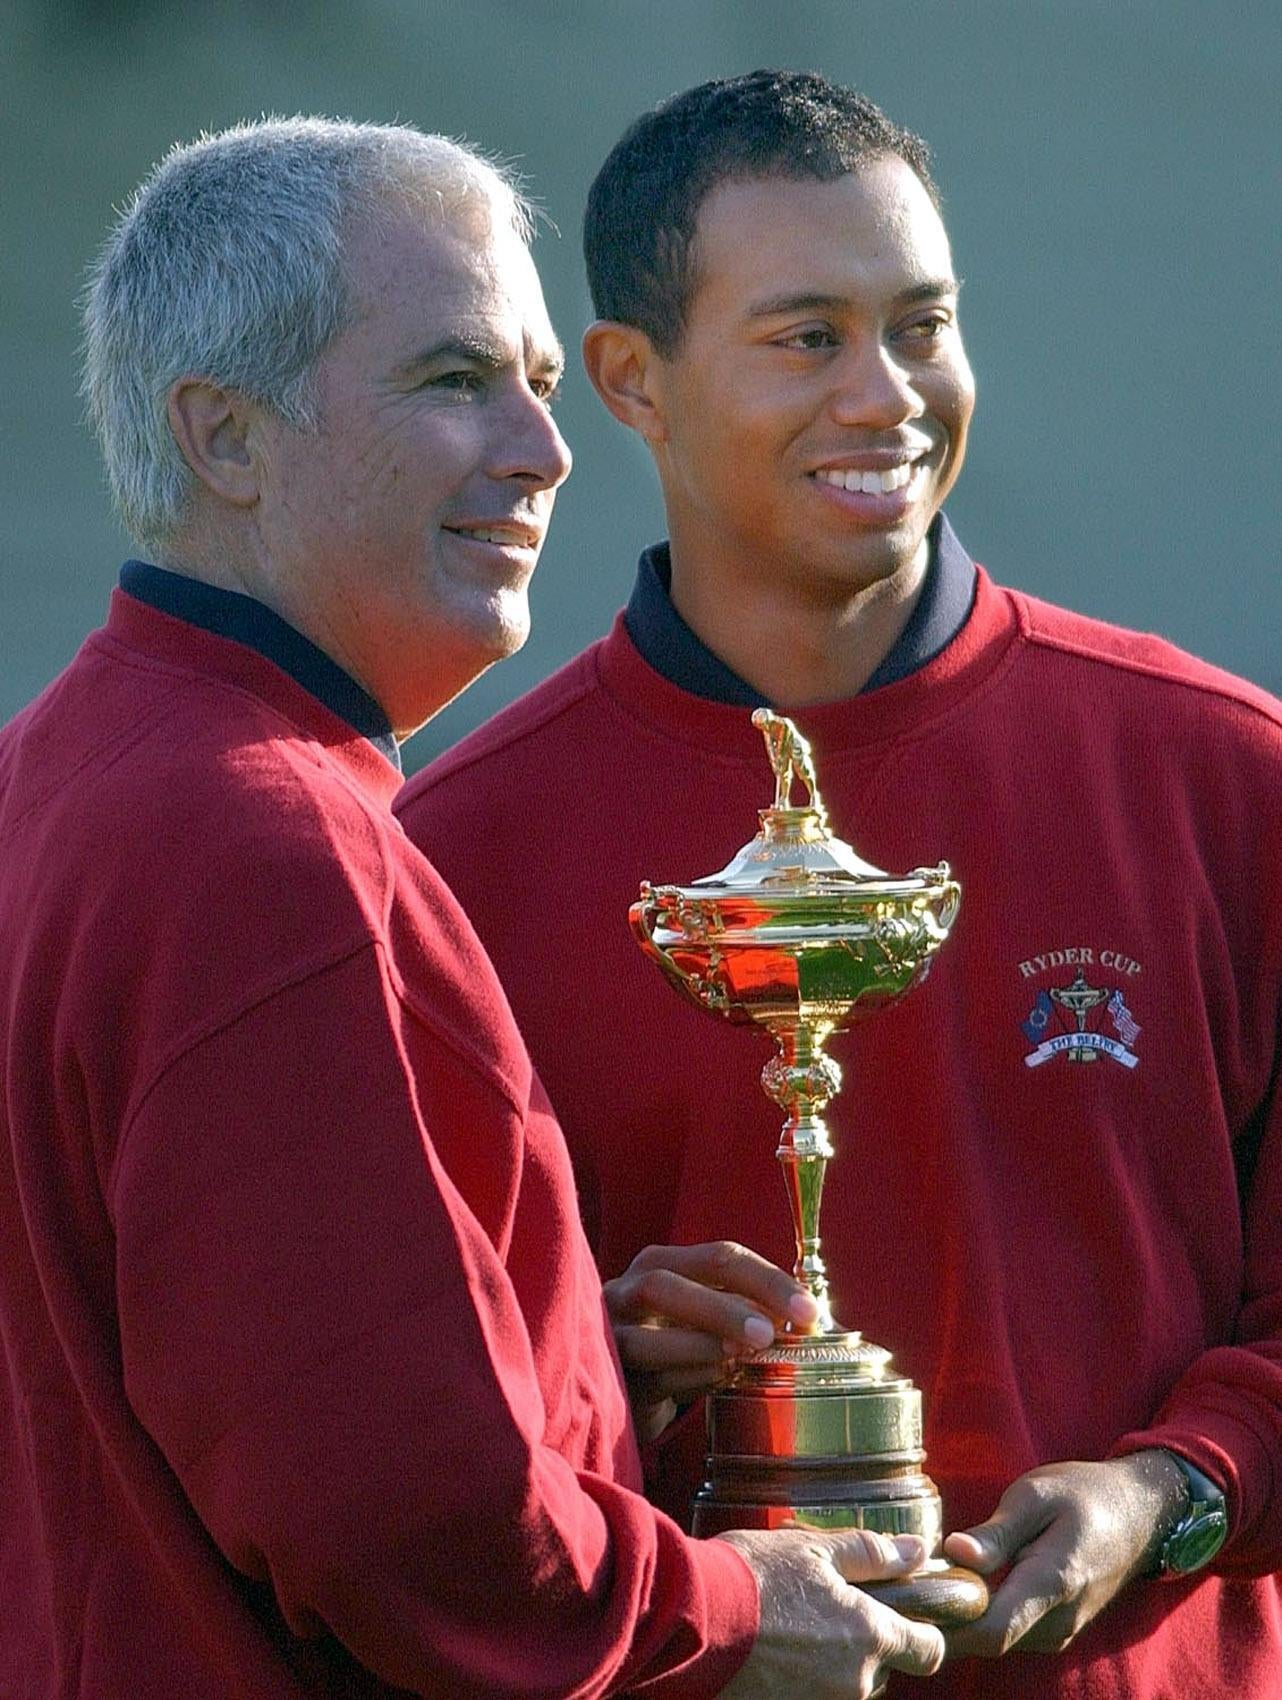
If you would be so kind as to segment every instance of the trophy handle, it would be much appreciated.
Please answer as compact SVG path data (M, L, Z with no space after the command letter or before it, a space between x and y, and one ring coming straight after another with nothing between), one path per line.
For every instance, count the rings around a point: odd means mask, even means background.
M682 990L693 993L692 978L677 967L655 941L652 930L652 923L659 911L654 889L649 881L642 881L640 889L640 896L629 908L629 921L634 935L644 951L657 963L668 979Z
M908 879L920 879L934 888L924 900L923 906L937 948L947 937L957 916L961 899L960 883L950 877L951 871L946 861L936 866L916 868L908 875Z
M862 1590L908 1618L933 1624L945 1631L961 1627L977 1620L988 1607L989 1592L986 1582L977 1572L949 1564L944 1558L930 1559L919 1571L907 1577L886 1581L860 1583Z
M939 906L934 918L942 943L949 933L956 918L960 906L961 894L960 883L949 878L945 883Z
M641 881L639 899L630 905L628 914L632 931L642 948L658 965L673 986L698 1005L718 1011L723 1000L715 979L684 970L654 938L652 929L654 921L665 915L665 895L653 887L649 881ZM678 905L677 922L695 942L705 942L707 937L696 910L684 910ZM715 950L711 955L709 968L717 961Z

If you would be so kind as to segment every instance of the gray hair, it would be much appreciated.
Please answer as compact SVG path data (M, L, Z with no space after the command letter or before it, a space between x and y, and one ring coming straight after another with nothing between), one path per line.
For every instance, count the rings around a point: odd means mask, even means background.
M377 125L298 117L250 122L172 149L133 196L92 268L84 300L83 395L104 459L112 495L127 528L144 547L159 553L181 525L195 479L167 424L167 396L177 378L193 374L251 397L300 430L315 428L313 376L316 361L350 317L351 303L343 265L342 234L349 220L378 217L397 204L431 209L444 219L472 206L488 206L529 241L534 214L511 173L460 143L404 125Z

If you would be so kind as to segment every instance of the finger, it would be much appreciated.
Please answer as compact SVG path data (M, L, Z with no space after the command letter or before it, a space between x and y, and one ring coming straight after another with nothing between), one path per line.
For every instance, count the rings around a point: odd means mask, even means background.
M987 1574L1000 1567L1000 1560L995 1558L995 1549L982 1541L969 1531L957 1531L946 1536L942 1545L943 1554L954 1562Z
M872 1530L854 1529L822 1535L822 1539L830 1561L844 1581L854 1583L885 1579L909 1573L923 1565L926 1557L925 1543L919 1536L903 1534L892 1537Z
M651 1378L655 1391L661 1396L681 1401L688 1401L722 1386L730 1380L738 1367L736 1362L709 1365L706 1369L673 1370L656 1375Z
M654 1318L686 1330L698 1331L718 1341L731 1340L739 1347L760 1348L770 1344L775 1336L775 1322L758 1308L738 1295L711 1288L666 1268L644 1271L635 1279L624 1277L606 1298L613 1323L641 1323Z
M1011 1650L1039 1653L1059 1653L1070 1645L1081 1625L1074 1605L1064 1605L1048 1611L1036 1622L1030 1630L1011 1643Z
M911 1675L926 1676L933 1675L943 1663L946 1651L945 1637L936 1626L909 1620L879 1602L871 1601L876 1610L875 1623L885 1649L880 1656L880 1664Z
M828 1537L830 1560L847 1583L880 1580L913 1572L925 1562L927 1555L926 1543L915 1535L890 1536L867 1530L852 1530ZM879 1663L912 1675L932 1675L944 1661L946 1641L936 1626L911 1621L865 1593L859 1601L877 1637L877 1655Z
M966 1530L950 1533L943 1542L943 1552L953 1561L989 1575L1010 1563L1019 1551L1035 1539L1055 1520L1055 1507L1049 1502L1025 1497L1016 1509L1004 1500L987 1521Z
M627 1370L626 1376L630 1400L635 1404L638 1398L645 1400L675 1399L688 1402L725 1384L732 1379L739 1367L738 1361L723 1361L703 1366L653 1371Z
M615 1343L626 1371L648 1372L682 1368L706 1369L721 1366L729 1357L720 1338L682 1328L658 1328L651 1326L628 1325L615 1329Z
M711 1392L714 1387L721 1387L734 1377L740 1365L737 1357L726 1362L724 1358L717 1363L706 1363L689 1368L679 1367L668 1370L626 1370L628 1397L634 1403L639 1396L645 1399L697 1399L702 1392Z
M987 1611L973 1624L948 1635L948 1648L951 1657L1000 1657L1030 1633L1046 1616L1064 1604L1062 1582L1057 1573L1032 1559L1016 1564L992 1595Z
M806 1327L817 1317L817 1307L812 1296L789 1274L751 1250L733 1241L718 1241L679 1247L648 1247L634 1259L628 1273L666 1269L706 1287L732 1293L749 1300L777 1322L791 1321Z

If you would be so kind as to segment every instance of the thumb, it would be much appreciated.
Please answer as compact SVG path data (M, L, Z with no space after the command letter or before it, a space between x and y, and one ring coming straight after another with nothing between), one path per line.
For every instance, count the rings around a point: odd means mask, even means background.
M919 1536L906 1534L893 1537L869 1530L855 1529L832 1535L828 1549L830 1560L845 1582L858 1583L905 1575L921 1567L926 1561L927 1553L924 1541Z
M967 1530L950 1533L943 1542L943 1552L949 1559L978 1571L981 1575L988 1575L1008 1564L1017 1550L1025 1543L1029 1532L1009 1512L999 1508L990 1519Z

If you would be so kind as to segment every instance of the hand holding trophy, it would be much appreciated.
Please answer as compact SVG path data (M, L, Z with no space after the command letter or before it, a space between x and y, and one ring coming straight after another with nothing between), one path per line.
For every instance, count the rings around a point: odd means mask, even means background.
M778 1047L762 1071L763 1088L786 1114L779 1148L798 1246L794 1275L816 1300L818 1319L806 1329L790 1324L708 1401L708 1475L694 1502L695 1534L795 1525L920 1535L930 1556L937 1553L942 1535L941 1498L923 1468L921 1394L909 1381L892 1372L889 1352L834 1320L820 1244L819 1213L825 1169L833 1150L823 1111L842 1085L840 1069L823 1050L828 1037L901 997L923 977L956 916L961 892L946 863L892 878L861 859L830 831L808 744L791 721L764 708L754 711L775 775L775 803L759 812L760 831L722 871L683 887L645 883L629 914L636 937L677 989L701 1007L734 1023L762 1025ZM912 1577L867 1588L897 1610L949 1629L982 1614L988 1593L980 1577L934 1556ZM791 799L797 783L807 795L799 807Z

